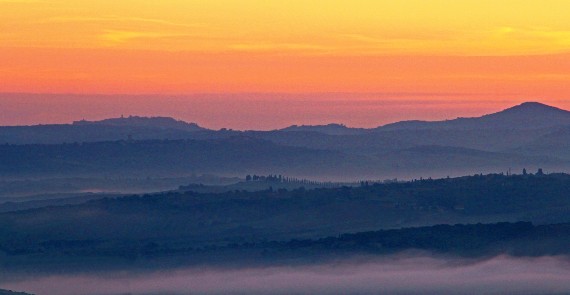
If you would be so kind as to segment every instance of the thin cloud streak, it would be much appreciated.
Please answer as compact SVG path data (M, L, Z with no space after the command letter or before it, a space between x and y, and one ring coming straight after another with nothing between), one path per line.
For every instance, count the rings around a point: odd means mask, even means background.
M54 17L42 20L37 22L37 24L58 23L115 23L119 22L146 23L167 26L189 28L202 28L208 25L205 23L199 23L193 24L177 23L166 20L160 19L145 18L135 17L111 16L106 16L102 17Z
M194 37L198 35L161 32L143 31L137 31L115 30L104 30L106 31L98 36L103 42L103 44L107 46L111 46L120 44L128 42L135 39L154 39L177 38L181 38Z
M43 0L0 0L0 4L36 4L43 3L41 4L50 3L53 1Z

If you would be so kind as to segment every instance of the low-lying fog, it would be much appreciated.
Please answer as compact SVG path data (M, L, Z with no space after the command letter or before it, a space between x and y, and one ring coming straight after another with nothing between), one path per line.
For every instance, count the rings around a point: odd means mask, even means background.
M525 258L499 257L480 261L402 256L387 258L361 258L317 265L303 266L280 266L236 269L192 268L180 270L140 273L120 272L92 275L69 275L37 276L32 278L14 279L0 278L0 288L30 292L38 295L119 294L561 294L570 292L570 259L557 257Z

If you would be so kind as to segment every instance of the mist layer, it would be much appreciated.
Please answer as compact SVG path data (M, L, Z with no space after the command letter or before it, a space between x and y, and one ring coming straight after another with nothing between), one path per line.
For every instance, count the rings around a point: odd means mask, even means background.
M147 273L115 272L102 274L37 276L32 278L22 278L1 282L0 287L9 289L22 290L42 295L111 294L558 294L570 292L570 262L564 258L549 257L537 258L521 258L501 257L480 261L473 261L424 257L394 258L374 259L363 258L309 266L280 266L233 269L193 268L179 270Z

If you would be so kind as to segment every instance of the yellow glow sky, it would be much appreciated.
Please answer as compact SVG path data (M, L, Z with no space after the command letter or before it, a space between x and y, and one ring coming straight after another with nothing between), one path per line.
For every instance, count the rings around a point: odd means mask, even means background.
M525 0L403 0L399 1L369 0L160 0L0 0L0 92L54 93L151 94L236 93L257 92L320 93L324 92L465 94L458 98L467 101L505 99L566 101L570 96L570 1L560 0L529 1Z
M563 53L570 49L570 2L562 0L546 1L505 0L497 1L410 0L394 1L370 0L287 0L210 0L206 1L178 0L148 1L136 0L0 0L1 47L82 48L101 48L170 51L225 52L274 52L315 55L366 55L412 54L429 55L511 55Z

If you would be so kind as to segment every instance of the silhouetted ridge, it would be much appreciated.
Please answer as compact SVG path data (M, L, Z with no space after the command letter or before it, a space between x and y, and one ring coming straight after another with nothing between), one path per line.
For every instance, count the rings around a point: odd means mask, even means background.
M358 134L364 131L366 129L358 128L350 128L343 124L333 123L325 125L300 125L302 126L294 125L278 130L281 131L285 131L290 132L288 131L303 132L317 132L326 134L331 135L345 135Z
M526 102L519 105L509 108L497 113L487 115L482 117L497 115L518 114L527 115L531 116L544 115L557 115L570 116L570 112L565 110L537 102Z
M440 129L444 130L455 129L463 129L467 130L480 129L512 129L531 129L548 128L556 126L570 126L570 112L568 111L536 102L526 102L499 112L486 115L480 117L466 118L459 118L451 120L439 121L403 121L379 127L377 130L417 130L430 129L435 130Z
M179 129L187 131L195 131L206 130L195 123L188 123L180 120L176 120L172 118L168 117L151 117L129 116L130 117L111 118L98 121L88 121L84 120L78 121L73 122L73 125L104 125L117 126L140 127L165 128L168 129Z

